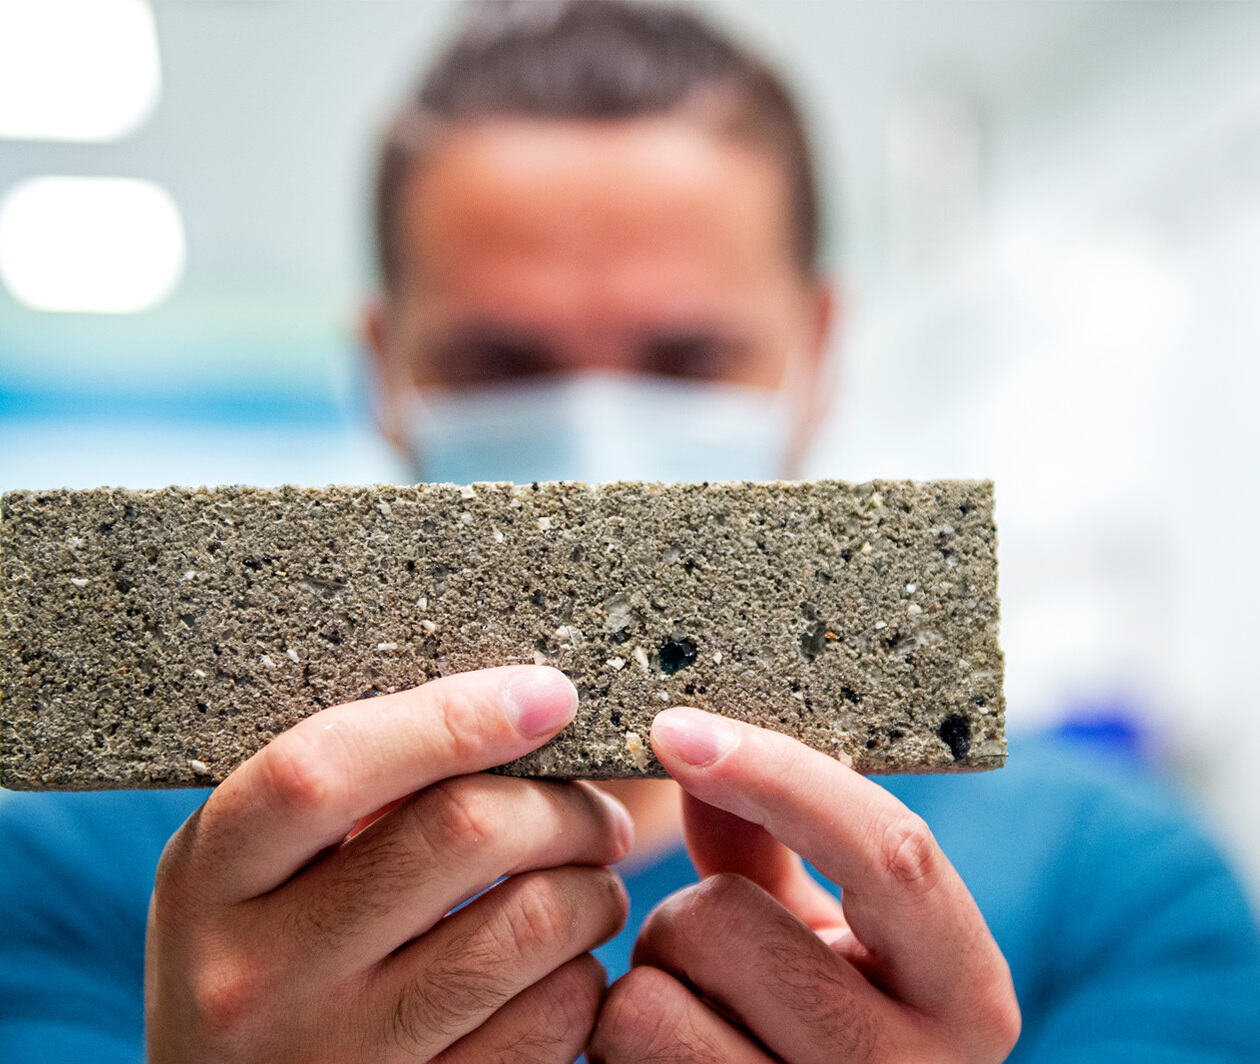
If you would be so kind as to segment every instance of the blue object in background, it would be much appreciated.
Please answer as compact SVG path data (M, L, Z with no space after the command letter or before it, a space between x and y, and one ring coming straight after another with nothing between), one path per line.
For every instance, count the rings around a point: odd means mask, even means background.
M1151 762L1155 752L1155 738L1145 721L1150 717L1134 700L1123 695L1078 701L1069 705L1053 734L1067 742L1079 743L1138 762Z

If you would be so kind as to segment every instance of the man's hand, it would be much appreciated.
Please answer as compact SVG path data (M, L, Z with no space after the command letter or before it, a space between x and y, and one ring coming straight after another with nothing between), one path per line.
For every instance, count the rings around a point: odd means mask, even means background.
M1019 1035L1020 1017L1007 965L966 887L920 819L883 789L838 762L785 736L692 709L673 709L658 715L651 734L657 756L687 792L684 808L688 845L703 881L668 898L648 918L636 944L633 969L611 988L587 1054L602 1064L638 1061L743 1064L826 1062L996 1062L1005 1059ZM843 888L843 906L808 876L797 853Z
M535 749L573 718L577 700L573 685L555 669L524 665L450 676L401 693L331 708L300 721L235 770L173 836L162 853L149 912L145 985L148 1060L153 1064L200 1062L478 1062L490 1060L573 1061L590 1034L604 987L603 971L587 951L614 934L625 920L626 900L618 879L603 866L624 856L633 830L624 808L589 785L535 782L475 773Z

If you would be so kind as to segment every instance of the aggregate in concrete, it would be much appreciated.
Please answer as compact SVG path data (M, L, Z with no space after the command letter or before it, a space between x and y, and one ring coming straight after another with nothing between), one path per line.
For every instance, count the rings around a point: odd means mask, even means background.
M992 486L988 481L777 482L708 484L578 483L122 490L13 491L0 506L0 785L24 790L202 786L215 783L277 734L325 707L412 687L443 674L508 663L550 662L572 677L581 696L577 719L560 736L503 771L549 777L615 778L662 775L647 740L652 716L667 705L694 705L791 734L866 773L958 771L997 768L1006 759Z

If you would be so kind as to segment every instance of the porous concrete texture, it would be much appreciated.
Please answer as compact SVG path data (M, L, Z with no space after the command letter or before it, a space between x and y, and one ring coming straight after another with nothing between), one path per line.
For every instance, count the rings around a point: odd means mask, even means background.
M724 484L576 483L127 490L33 491L5 494L0 517L0 697L0 784L13 789L73 789L200 786L219 781L276 734L325 707L411 687L440 675L515 662L551 662L572 677L581 695L578 717L558 738L505 770L537 776L607 778L661 775L647 740L653 713L673 704L693 705L783 731L868 773L997 768L1006 758L991 483L810 481Z

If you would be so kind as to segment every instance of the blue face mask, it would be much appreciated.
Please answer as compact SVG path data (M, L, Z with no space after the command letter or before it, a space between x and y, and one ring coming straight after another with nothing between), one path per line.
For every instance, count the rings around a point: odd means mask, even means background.
M414 397L408 421L408 441L416 478L432 482L571 480L595 482L625 479L680 481L766 480L781 477L793 424L782 393L720 383L594 372Z

